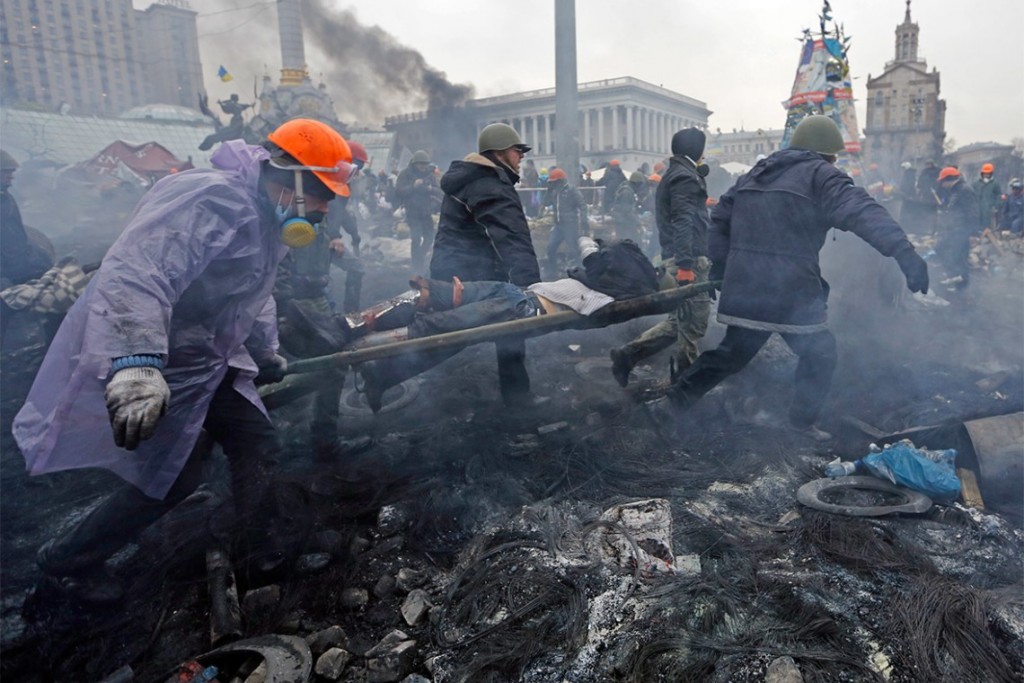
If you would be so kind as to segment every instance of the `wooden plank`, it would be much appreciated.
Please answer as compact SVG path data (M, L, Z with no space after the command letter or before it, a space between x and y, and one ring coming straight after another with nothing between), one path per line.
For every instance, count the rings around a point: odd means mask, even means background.
M984 502L981 494L976 475L972 470L965 468L957 468L957 474L962 484L962 500L965 505L983 511L985 510Z

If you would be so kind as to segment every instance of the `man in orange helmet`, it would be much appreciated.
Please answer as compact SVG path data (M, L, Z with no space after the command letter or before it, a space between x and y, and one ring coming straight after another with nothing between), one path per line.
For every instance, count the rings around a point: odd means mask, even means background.
M969 267L970 237L977 232L978 211L978 201L974 191L963 179L959 170L955 167L949 166L940 170L937 181L941 203L937 220L937 227L939 235L936 251L942 261L948 277L940 282L952 292L965 288L969 281Z
M237 521L241 526L251 568L270 569L295 553L304 529L284 527L270 490L275 468L276 436L253 381L280 381L287 363L278 353L275 307L271 294L277 266L289 248L313 243L331 198L346 194L353 169L349 147L338 133L322 122L296 119L279 126L261 147L234 140L223 143L211 158L213 169L190 169L161 179L143 198L119 239L112 245L87 288L68 313L52 343L25 404L14 420L13 432L31 475L81 468L103 468L126 482L65 532L45 544L37 554L46 587L84 603L112 602L121 598L120 584L104 570L106 560L198 487L201 477L202 442L219 442L229 462Z
M628 180L627 179L618 160L614 159L604 165L604 173L602 177L594 183L596 186L605 187L601 205L603 213L608 214L614 201L615 197L620 185Z
M575 245L579 237L588 235L589 231L586 204L580 192L569 184L566 174L561 168L555 168L549 174L547 187L542 206L551 208L553 212L553 224L547 247L547 266L550 273L557 277L561 272L558 250L563 244L571 248Z
M351 188L367 158L365 148L353 141L346 141L352 153L354 170L349 180L350 196L339 195L331 200L327 219L322 223L312 244L305 248L291 250L281 263L274 288L281 343L287 352L299 358L327 355L338 350L347 341L347 327L329 292L333 265L346 271L345 292L343 306L345 314L360 310L360 295L364 268L362 262L353 252L358 246L358 233L355 216L350 212ZM314 461L326 464L341 464L345 458L373 446L373 440L366 435L352 439L341 439L339 433L340 402L345 376L343 372L338 372L334 381L326 384L316 393L313 405L310 443ZM352 249L347 248L341 236L341 229L345 229L352 237Z
M995 226L997 216L1000 210L1002 195L1000 185L993 177L995 169L993 163L986 163L981 166L979 179L975 182L973 187L978 203L978 227L982 232Z

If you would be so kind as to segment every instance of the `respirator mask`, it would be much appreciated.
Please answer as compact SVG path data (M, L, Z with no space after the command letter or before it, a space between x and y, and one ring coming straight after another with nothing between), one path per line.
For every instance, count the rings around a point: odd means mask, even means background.
M308 166L286 165L275 163L273 159L271 162L276 168L293 171L295 175L295 183L293 200L294 208L282 205L280 197L274 210L280 225L280 240L290 248L301 248L312 244L317 238L320 223L324 220L326 213L321 211L307 211L303 180L303 171L321 171L343 176L342 182L346 182L355 173L355 166L340 161L344 168L331 168Z
M282 205L280 197L275 208L275 214L280 224L280 240L290 248L301 248L312 244L316 239L319 229L319 225L324 217L324 213L320 211L306 211L302 175L301 171L295 171L295 187L293 201L295 208Z
M703 178L708 176L710 171L710 167L705 163L703 161L703 156L700 160L695 160L688 156L685 156L685 158L691 161L694 165L696 171L699 176Z

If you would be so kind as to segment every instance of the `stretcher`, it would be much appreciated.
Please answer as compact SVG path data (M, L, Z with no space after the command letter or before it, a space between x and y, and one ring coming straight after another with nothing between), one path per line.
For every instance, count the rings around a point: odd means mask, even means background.
M615 301L588 316L570 310L412 339L407 338L406 327L372 334L355 341L349 348L329 355L290 362L284 381L261 387L259 392L268 410L284 405L337 380L337 371L348 369L365 362L413 353L465 347L479 343L518 338L525 339L560 331L601 328L650 315L667 314L679 306L682 301L713 290L716 282L704 282L658 292L645 296Z

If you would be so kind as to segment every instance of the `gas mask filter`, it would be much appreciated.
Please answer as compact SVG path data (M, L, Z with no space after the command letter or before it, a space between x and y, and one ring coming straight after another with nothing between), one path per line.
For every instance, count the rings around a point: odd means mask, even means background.
M295 184L294 199L297 215L289 216L291 212L280 204L275 208L280 221L280 240L290 248L300 248L308 246L315 241L318 233L318 227L324 216L322 212L306 212L303 190L302 173L295 170Z

